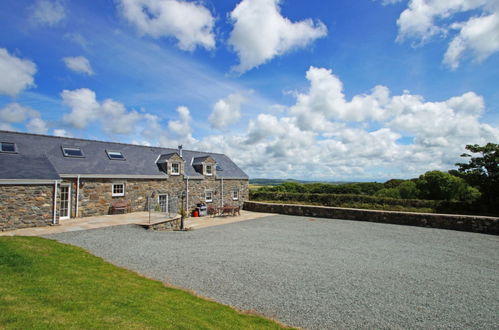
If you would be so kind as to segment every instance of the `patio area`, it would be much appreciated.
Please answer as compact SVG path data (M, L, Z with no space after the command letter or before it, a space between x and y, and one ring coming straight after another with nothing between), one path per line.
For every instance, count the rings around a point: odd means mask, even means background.
M42 236L51 234L108 227L132 224L143 225L166 220L166 217L153 216L150 220L149 212L132 212L132 213L98 216L64 220L58 225L42 227L24 228L11 231L0 232L0 236ZM248 220L267 216L272 214L265 213L253 212L241 210L240 215L234 216L217 216L193 217L185 219L185 228L198 229L213 226Z

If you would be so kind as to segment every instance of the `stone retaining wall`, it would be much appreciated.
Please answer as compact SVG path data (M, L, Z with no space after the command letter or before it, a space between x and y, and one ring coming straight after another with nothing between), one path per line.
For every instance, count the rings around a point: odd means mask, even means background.
M302 205L288 204L279 204L256 202L244 202L244 209L250 211L302 216L364 221L435 228L499 235L499 218L495 217L472 216L439 214L431 214L403 212L356 209Z
M12 230L21 228L46 226L51 224L53 216L53 201L54 185L0 185L0 231Z
M180 216L176 218L162 221L151 224L141 225L145 228L149 230L158 231L167 231L180 230L181 220Z

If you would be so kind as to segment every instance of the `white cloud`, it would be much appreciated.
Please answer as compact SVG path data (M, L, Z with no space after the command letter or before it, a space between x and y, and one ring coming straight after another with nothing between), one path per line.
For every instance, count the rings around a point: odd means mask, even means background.
M57 24L63 20L66 16L66 10L62 2L57 0L53 1L47 0L38 0L29 8L30 20L32 22L39 25L44 25L53 26Z
M79 56L75 57L64 57L63 60L66 66L73 71L80 73L89 75L93 75L94 73L92 68L88 59L82 56Z
M190 125L191 118L189 109L184 106L179 106L176 110L179 116L179 120L172 120L168 121L168 128L171 133L182 143L186 143L191 144L195 142L195 140L192 136L192 129Z
M107 99L100 103L97 101L95 92L89 89L84 88L71 91L66 89L60 94L63 100L63 104L71 108L71 113L63 115L63 120L74 127L81 129L85 128L91 123L96 121L100 122L105 132L113 134L128 134L134 131L137 123L143 116L135 111L127 111L124 105L111 99Z
M482 97L471 91L439 102L426 101L424 97L407 91L400 95L391 96L388 87L376 86L367 94L354 95L349 102L343 94L343 83L330 70L312 67L306 74L311 86L307 93L296 93L296 104L290 107L287 115L281 116L264 113L249 121L246 131L236 133L207 136L193 143L192 147L201 150L209 150L226 153L253 177L267 177L351 180L356 179L386 179L394 177L413 177L432 169L447 170L453 168L466 144L493 142L499 140L499 128L481 122L481 117L485 111L485 104Z
M410 0L407 8L401 14L397 22L399 28L398 41L403 41L409 37L424 43L433 37L439 35L444 37L453 36L442 61L452 69L457 69L464 55L470 55L477 61L481 61L499 51L499 2L495 0Z
M53 135L63 137L72 137L72 133L71 135L67 130L63 129L54 129L53 131Z
M19 58L9 54L7 50L3 48L0 48L0 94L4 94L14 96L23 90L29 87L35 86L33 77L37 70L35 64L31 61Z
M18 124L25 124L26 129L30 132L35 133L42 134L46 134L48 131L47 123L40 118L40 112L31 108L22 105L18 103L10 103L0 109L0 129L9 130L16 130L11 124L15 123Z
M26 125L27 130L32 133L41 134L45 134L48 132L48 128L46 122L40 118L32 118Z
M95 92L89 89L84 88L71 91L65 89L61 94L63 104L71 108L71 113L64 115L63 120L75 127L81 129L85 128L91 122L95 120L99 117L99 111L100 105L97 101Z
M183 50L193 51L198 45L207 49L215 49L215 39L213 31L214 19L210 11L202 5L197 3L175 0L119 0L119 7L124 17L136 27L141 34L149 35L155 38L164 37L175 37L178 41L178 47Z
M11 131L15 131L16 129L11 125L7 123L0 122L0 130Z
M368 94L354 96L351 101L347 101L343 92L343 85L340 79L333 74L331 70L320 68L311 67L307 72L306 77L310 82L310 88L308 92L297 94L297 101L295 105L290 108L290 113L298 118L299 126L304 129L327 131L336 128L327 120L348 121L361 121L373 119L379 120L387 115L383 106L389 99L389 90L383 86L377 86Z
M32 117L39 117L39 112L35 110L28 107L23 106L18 103L11 103L0 109L0 121L11 123L21 123Z
M486 16L472 18L459 26L460 32L451 42L444 56L444 63L453 69L458 68L460 60L465 52L468 51L473 54L477 61L482 61L494 53L499 51L499 12L494 13L494 14Z
M229 43L237 53L239 57L240 64L232 68L237 72L242 73L250 69L258 66L268 61L277 56L282 55L296 48L302 48L308 45L317 39L327 35L327 27L320 21L315 22L310 19L297 22L292 22L287 18L283 17L280 12L280 0L242 0L230 14L234 26L229 39Z
M230 94L227 98L218 100L213 107L213 111L209 117L209 120L212 128L219 129L223 129L233 124L239 120L241 116L240 110L242 103L246 102L246 98L243 94L235 93L234 94Z

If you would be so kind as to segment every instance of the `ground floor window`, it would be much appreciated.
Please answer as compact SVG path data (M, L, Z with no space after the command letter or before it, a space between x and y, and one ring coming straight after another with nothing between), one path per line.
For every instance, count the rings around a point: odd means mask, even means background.
M213 200L213 192L211 191L205 191L205 202L212 202Z
M112 186L112 196L115 197L125 196L125 187L124 183L113 183Z
M232 199L235 200L239 200L239 190L233 190L232 193Z

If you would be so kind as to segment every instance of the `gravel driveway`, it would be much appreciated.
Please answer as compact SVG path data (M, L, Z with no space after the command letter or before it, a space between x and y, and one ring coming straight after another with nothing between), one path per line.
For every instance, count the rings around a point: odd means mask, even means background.
M115 264L138 272L152 278L195 291L199 294L241 309L255 311L290 325L313 329L346 328L462 328L499 329L499 237L481 234L373 223L287 216L272 216L248 221L187 232L149 232L131 225L58 234L47 237L79 246Z

